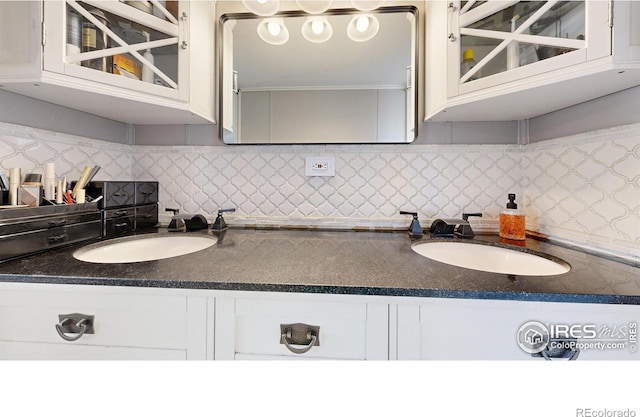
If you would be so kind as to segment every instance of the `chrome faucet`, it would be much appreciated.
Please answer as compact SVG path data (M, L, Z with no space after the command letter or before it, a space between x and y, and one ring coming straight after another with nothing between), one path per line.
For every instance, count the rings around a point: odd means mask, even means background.
M474 237L474 233L468 220L468 218L472 216L477 217L482 217L482 213L462 213L462 219L453 218L445 219L437 219L433 221L430 227L430 233L435 236L459 236L465 238L470 238Z
M179 232L188 231L202 230L208 228L208 223L206 219L203 215L199 214L194 215L188 214L179 214L179 209L174 209L168 208L165 210L173 212L173 216L168 227L168 231Z
M179 216L179 209L166 208L165 212L167 211L173 212L173 216L168 227L168 231L175 232L179 232L186 231L186 225L183 216Z

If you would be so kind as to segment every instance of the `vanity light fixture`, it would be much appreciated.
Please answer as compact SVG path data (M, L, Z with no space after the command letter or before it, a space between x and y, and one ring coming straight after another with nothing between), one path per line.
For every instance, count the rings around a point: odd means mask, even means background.
M302 24L301 32L305 39L314 43L322 43L330 39L333 34L333 29L326 16L312 16L307 18L303 25Z
M289 33L287 27L285 26L283 18L266 18L260 22L257 28L257 32L261 39L270 44L275 45L284 45L289 39Z
M347 34L351 40L358 42L364 42L373 38L379 32L379 22L377 18L371 14L360 14L362 15L357 15L352 18L347 27Z
M361 11L371 11L378 8L382 6L385 2L384 0L351 0L351 3L353 7Z
M296 0L296 3L300 9L307 13L312 14L319 14L323 13L328 10L332 3L332 0Z
M242 0L242 4L251 12L257 15L266 17L274 15L278 11L279 7L279 0Z

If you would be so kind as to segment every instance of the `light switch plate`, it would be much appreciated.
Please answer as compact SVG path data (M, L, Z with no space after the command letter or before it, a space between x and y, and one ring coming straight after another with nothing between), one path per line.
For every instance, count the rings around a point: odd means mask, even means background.
M335 156L329 156L319 157L315 156L313 157L306 157L305 170L306 176L335 176Z

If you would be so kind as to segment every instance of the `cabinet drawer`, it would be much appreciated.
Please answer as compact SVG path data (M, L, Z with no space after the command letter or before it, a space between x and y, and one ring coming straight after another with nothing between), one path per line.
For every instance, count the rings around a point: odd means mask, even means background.
M157 295L61 290L31 290L3 288L0 291L0 341L6 342L2 351L11 351L9 343L26 343L33 342L57 345L82 346L107 346L111 347L167 349L186 350L188 326L187 313L187 297L179 295ZM60 316L74 313L93 316L94 334L84 334L75 341L64 340L55 328ZM63 333L70 337L76 337L77 333Z
M109 208L126 206L130 206L134 205L136 196L135 189L135 183L131 181L92 181L87 185L86 190L87 194L95 198L102 195L103 199L99 204L101 208Z
M104 208L123 206L133 205L135 201L135 182L104 182Z
M103 236L110 236L124 233L135 230L135 208L125 208L120 209L104 210L104 225Z
M235 336L234 359L244 359L266 357L289 357L343 359L386 359L388 349L387 340L388 312L387 306L357 302L353 302L249 298L237 298L235 302ZM282 340L282 329L298 323L317 327L311 333L316 333L317 343L304 353L295 353L289 350ZM290 344L295 349L304 349L311 341L304 337L307 330L303 330L302 337L297 344Z
M138 229L157 226L158 220L158 208L157 204L153 204L149 205L136 207L135 212L135 225L136 229Z
M77 223L62 227L55 227L24 233L16 234L5 236L0 236L0 260L5 260L33 253L44 251L79 242L99 238L100 234L101 223L99 219L83 223Z
M145 205L159 202L158 201L158 182L143 182L135 182L135 205Z

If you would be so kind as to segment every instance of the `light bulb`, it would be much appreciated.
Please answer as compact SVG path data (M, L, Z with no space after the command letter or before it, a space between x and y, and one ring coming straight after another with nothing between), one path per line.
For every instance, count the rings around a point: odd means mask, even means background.
M314 34L319 35L324 31L324 23L316 20L311 23L311 29Z
M364 16L357 18L356 25L356 29L361 33L366 31L369 27L370 23L368 17Z
M255 0L260 4L266 4L268 0Z
M273 22L269 22L267 26L267 28L269 32L272 36L277 36L280 34L281 30L281 26L277 23Z

